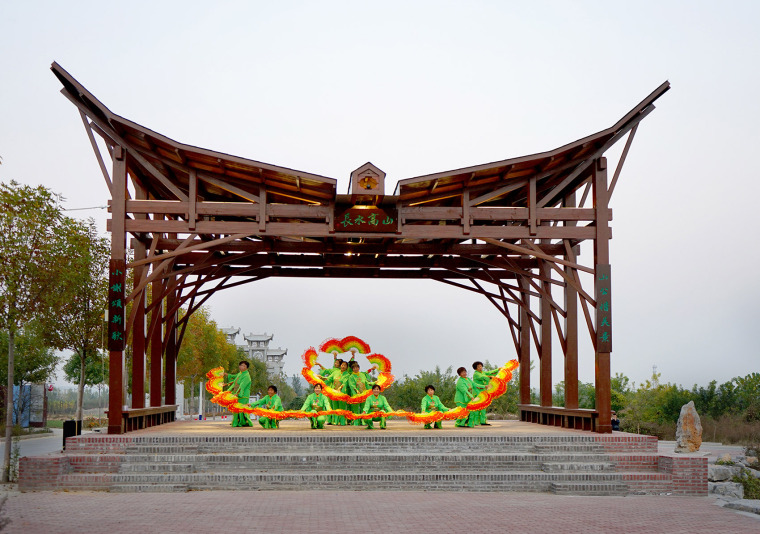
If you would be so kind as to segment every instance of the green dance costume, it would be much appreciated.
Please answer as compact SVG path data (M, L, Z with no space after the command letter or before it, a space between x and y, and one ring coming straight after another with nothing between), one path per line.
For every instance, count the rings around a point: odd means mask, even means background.
M261 399L250 406L254 407L262 407L269 410L278 411L283 411L283 407L279 395L275 394L270 397L269 395L265 396ZM279 422L275 419L261 416L259 419L259 424L266 429L273 429L279 427Z
M421 402L421 413L429 413L435 411L445 412L449 409L443 405L438 396L434 395L432 397L426 393ZM437 421L433 423L436 429L442 429L442 421ZM426 423L423 428L431 429L431 423Z
M239 404L248 404L250 400L251 381L250 374L247 370L236 374L228 374L228 378L233 380L229 390L237 395ZM232 427L248 427L253 425L247 413L235 413L233 416Z
M324 394L311 393L306 399L300 411L318 412L316 411L327 411L332 409L328 398ZM311 427L313 429L322 429L328 416L319 416L317 417L310 417Z
M493 375L499 372L497 368L496 370L486 371L475 371L471 380L474 387L474 395L476 396L481 392L485 390ZM487 411L485 408L475 412L471 412L470 417L475 419L475 424L486 425L487 424Z
M386 399L383 395L379 394L377 396L373 394L366 400L363 411L365 414L379 411L386 412L392 411ZM380 429L386 429L386 417L375 417L370 420L366 420L366 422L368 429L373 429L373 421L380 421Z
M370 382L369 375L363 372L359 372L357 373L351 373L348 379L348 394L351 396L359 395L374 385L374 382ZM350 410L355 414L361 414L361 406L358 404L350 404ZM367 424L363 420L355 419L352 424L357 426Z
M350 374L349 370L342 371L338 368L332 370L331 374L325 378L327 384L334 389L347 394L348 388L348 378ZM347 423L345 416L339 415L330 415L327 421L335 425L345 426ZM333 400L331 403L334 410L347 410L347 403L344 401Z
M460 376L456 384L455 402L458 407L465 407L469 401L474 398L473 391L473 384L469 378ZM466 426L473 427L475 426L475 419L472 412L469 417L457 419L455 423L455 427L462 427Z

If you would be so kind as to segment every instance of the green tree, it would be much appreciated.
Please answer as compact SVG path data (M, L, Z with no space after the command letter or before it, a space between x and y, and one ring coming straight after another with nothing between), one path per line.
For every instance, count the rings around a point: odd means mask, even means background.
M85 360L86 364L84 370L84 385L90 387L99 385L107 382L109 372L107 355L101 351L95 351L92 355ZM81 378L82 369L81 365L82 357L75 352L66 362L63 368L66 380L73 383L78 384L82 382Z
M744 412L746 421L756 421L760 420L760 373L752 373L746 376L734 378L733 381L736 385L736 395L740 409Z
M216 322L211 319L207 308L201 307L190 316L178 354L177 363L177 380L185 382L185 394L189 393L191 404L195 399L195 383L203 378L210 369L221 366L228 370L237 367L237 363L243 358L236 347L228 342L226 336L218 327ZM186 313L184 309L179 312L182 318Z
M442 403L449 407L453 407L456 379L454 374L453 367L448 367L443 373L438 365L434 371L421 371L413 377L406 375L401 379L396 381L383 392L393 409L402 409L417 412L420 408L420 403L425 393L424 386L433 385Z
M616 373L611 379L611 408L617 412L623 411L627 404L627 396L630 391L630 381L628 377L620 373Z
M67 372L67 379L77 377L78 389L76 419L81 421L84 389L88 385L86 368L94 363L97 367L102 361L102 357L97 353L102 341L104 325L104 314L107 307L108 285L108 265L110 257L110 246L107 239L98 235L94 220L90 219L85 223L71 220L67 227L73 249L73 253L62 289L65 295L65 304L62 308L55 327L50 332L51 340L56 347L73 351L72 358L78 361L79 371L75 373Z
M58 290L71 257L67 229L69 220L62 215L60 203L62 197L41 186L33 187L12 182L0 184L0 278L0 329L5 330L8 336L8 366L6 404L6 434L2 478L3 483L8 481L12 443L12 418L15 346L16 335L27 323L36 318L43 326L51 324L62 302L62 293Z
M53 374L58 360L53 349L47 345L41 332L39 324L32 322L26 325L17 335L15 341L14 376L14 384L18 386L35 383L46 382ZM0 378L4 383L7 379L6 374L8 359L8 333L0 330ZM16 413L17 419L23 408L20 403L16 403Z

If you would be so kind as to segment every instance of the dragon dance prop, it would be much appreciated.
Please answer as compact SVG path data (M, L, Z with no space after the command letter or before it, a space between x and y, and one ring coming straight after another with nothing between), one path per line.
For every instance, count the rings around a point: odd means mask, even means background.
M376 383L383 390L393 383L394 377L391 373L391 361L382 354L371 353L370 345L355 336L349 336L340 340L332 338L325 341L319 346L319 352L326 353L346 353L353 349L360 354L364 354L369 362L377 366L379 374ZM302 374L308 383L312 385L320 384L323 388L322 393L333 401L341 401L351 404L362 404L372 393L371 389L352 396L328 386L322 377L311 369L317 364L318 353L313 347L309 347L302 356L304 364Z
M207 372L206 390L213 395L211 401L224 407L233 413L246 413L277 420L306 418L332 415L343 416L350 420L366 420L381 417L404 417L412 424L426 424L444 420L452 420L467 417L470 411L476 411L487 407L497 398L506 392L508 383L512 378L512 373L518 366L517 360L511 360L501 367L491 379L485 389L464 407L457 407L444 412L436 411L425 413L418 413L401 410L396 410L389 412L373 412L365 414L357 414L347 410L306 411L298 410L275 411L262 408L254 408L247 404L239 403L236 394L223 390L224 368L219 366ZM352 346L364 355L370 352L369 346L358 338L351 337L341 340L329 339L320 346L321 352L347 352ZM323 385L323 393L331 399L326 390L331 389L337 400L342 400L354 404L362 402L371 395L371 390L353 397L326 386L319 376L313 373L309 366L308 373L302 372L310 383ZM380 386L380 377L385 377L381 390L393 383L393 377L390 373L390 360L380 354L369 354L367 360L377 364L380 372L378 382ZM304 364L313 366L316 362L317 352L310 347L304 354ZM310 376L314 381L309 380Z

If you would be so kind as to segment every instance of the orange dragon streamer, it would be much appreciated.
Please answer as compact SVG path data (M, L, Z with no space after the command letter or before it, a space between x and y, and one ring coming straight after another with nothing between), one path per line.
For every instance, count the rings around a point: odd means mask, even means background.
M208 379L206 386L207 391L213 395L211 401L224 407L234 413L246 413L278 420L295 419L332 415L344 416L349 420L363 420L381 417L404 417L412 424L426 424L444 420L452 420L466 417L470 411L476 411L487 407L497 398L506 392L508 383L512 378L512 373L518 366L517 360L511 360L501 367L496 374L490 381L486 389L473 399L464 407L459 407L443 412L416 413L403 410L397 410L390 412L374 412L366 414L356 414L347 410L333 410L313 412L309 412L298 410L274 411L260 408L253 408L247 404L239 403L236 395L222 389L224 369L220 366L211 370L206 374ZM314 361L316 361L316 351L311 347L304 355L304 360L308 365L307 356L311 357L310 351L314 351ZM387 370L390 371L390 361L382 355L371 355L380 357L387 362ZM326 395L326 389L332 389L325 386L323 391ZM313 382L323 384L322 380ZM354 403L361 402L357 399Z

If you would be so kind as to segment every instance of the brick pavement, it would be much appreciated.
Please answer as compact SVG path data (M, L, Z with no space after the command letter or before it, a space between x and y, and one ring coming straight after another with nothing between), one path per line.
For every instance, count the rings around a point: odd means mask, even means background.
M760 533L760 516L752 517L716 506L714 498L649 496L603 497L560 496L538 493L470 493L293 491L266 492L230 491L175 493L114 494L95 492L10 492L5 509L12 521L7 532L24 534L102 532L113 534L125 532L170 534L174 533L231 532L303 533L328 532L457 533L472 531L485 533L518 532L522 534L557 532L564 534L614 533L755 534Z

